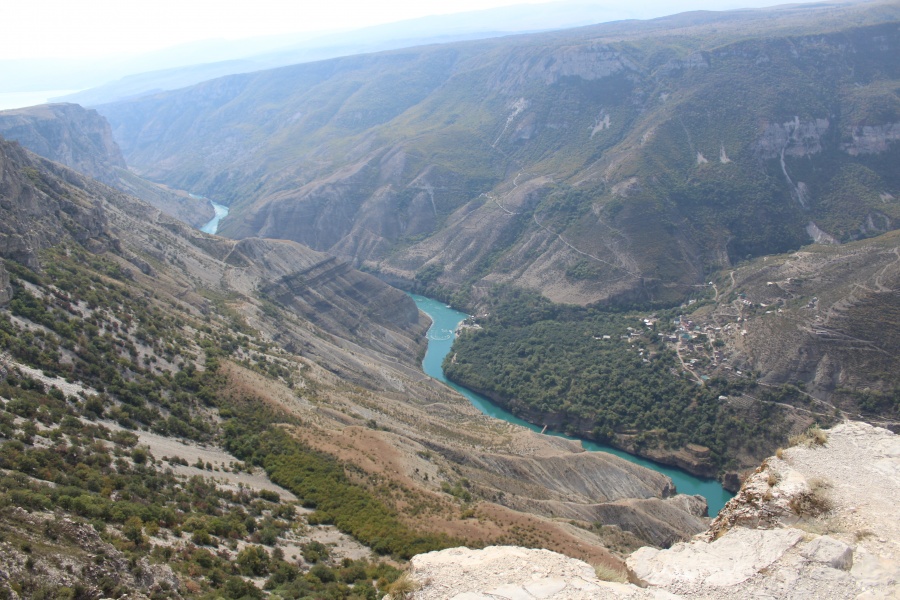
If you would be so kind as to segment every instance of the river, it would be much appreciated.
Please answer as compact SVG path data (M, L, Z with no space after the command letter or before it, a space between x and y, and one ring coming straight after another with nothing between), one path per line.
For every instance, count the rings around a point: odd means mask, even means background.
M214 217L206 224L199 229L202 231L209 234L216 234L218 230L219 222L228 215L229 211L228 207L216 203L210 200L210 202L214 210ZM191 194L192 197L198 198L202 198L202 197Z
M540 432L542 428L523 420L494 404L483 396L447 380L442 369L443 360L450 350L454 341L456 328L468 315L450 308L446 304L418 295L410 294L420 309L432 318L432 325L428 331L428 347L422 366L425 373L434 378L445 383L463 395L484 414ZM571 437L562 433L547 430L546 434L579 441L586 450L608 452L631 462L651 469L666 475L672 479L676 486L678 492L692 495L699 494L707 499L710 516L715 516L733 495L722 487L718 481L698 478L684 471L632 455L617 449L590 441Z

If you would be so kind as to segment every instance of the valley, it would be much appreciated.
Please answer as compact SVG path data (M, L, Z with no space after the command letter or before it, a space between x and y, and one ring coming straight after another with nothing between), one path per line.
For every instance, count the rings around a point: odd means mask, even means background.
M515 573L515 590L581 590L627 596L738 597L741 590L816 591L820 575L863 592L891 593L897 562L892 546L869 529L883 516L897 478L894 434L900 427L900 62L900 6L892 0L860 0L681 15L374 52L227 76L89 107L60 103L0 112L0 598L443 598L442 583L409 580L451 556ZM878 479L873 511L852 492L860 471ZM520 581L525 556L566 571L563 584L535 566L534 582ZM713 557L712 545L740 557L740 578ZM500 585L483 565L470 594ZM777 545L777 558L761 560L756 543Z
M457 326L472 317L449 308L434 300L414 295L417 306L431 318L432 324L428 332L429 346L423 361L423 370L429 375L448 384L464 396L483 413L491 417L527 428L534 432L568 439L574 439L559 431L549 429L547 425L538 425L523 420L493 403L487 398L458 385L447 379L441 366L456 337ZM635 456L609 446L583 439L577 439L585 450L610 453L634 463L664 474L671 479L679 492L683 494L703 496L707 501L709 515L713 518L733 495L725 491L717 481L693 477L683 470L670 468Z
M2 241L7 309L3 310L4 387L3 519L9 568L3 585L35 595L45 585L113 592L116 587L189 596L231 585L246 592L241 576L274 577L286 550L316 541L316 527L331 525L381 552L400 557L446 545L504 543L539 544L595 561L619 564L600 540L625 549L647 541L665 546L704 527L705 502L673 493L669 479L614 457L584 452L574 444L487 420L464 400L422 374L418 364L427 324L411 299L377 280L292 242L254 239L235 241L207 236L128 196L3 142L4 197ZM194 508L164 500L205 471L215 480L223 468L261 472L316 511L287 521L272 514L300 513L289 501L283 509L260 504L269 532L263 538L245 529L226 530L196 516ZM123 561L160 560L152 551L164 552L169 570L141 584L132 570L107 581L108 573L74 578L53 566L56 553L70 551L53 543L23 567L45 521L62 518L104 522L95 546ZM162 448L139 431L221 447L233 457L186 466L188 451ZM204 519L223 519L270 488L260 487L244 500L230 500L234 487L215 485L225 495ZM248 572L230 568L207 547L226 557L275 556L275 562ZM141 490L115 492L129 477L161 477L157 496ZM59 459L83 461L81 480L67 479ZM111 458L101 451L109 437L128 441L123 451ZM38 511L25 530L15 507ZM293 471L299 463L318 475L298 482ZM129 497L130 514L108 512ZM186 539L174 542L184 523L193 516ZM72 504L54 494L61 484ZM35 381L33 368L52 379ZM314 588L328 580L302 580ZM601 514L605 526L592 529Z

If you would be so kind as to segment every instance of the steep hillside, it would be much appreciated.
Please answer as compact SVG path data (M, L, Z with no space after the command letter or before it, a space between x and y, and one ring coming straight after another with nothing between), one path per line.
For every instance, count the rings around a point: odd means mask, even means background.
M698 329L717 342L718 359L707 356L697 373L724 374L736 369L760 374L760 382L777 390L783 401L820 416L842 413L893 429L900 427L900 383L895 364L900 352L900 236L893 231L882 236L838 246L808 246L793 254L765 257L723 274L714 283L713 301L690 314Z
M120 150L113 138L109 125L97 112L74 104L50 104L14 110L0 111L0 136L18 142L34 153L69 167L83 174L140 198L168 214L194 226L199 226L209 221L213 215L212 208L206 200L190 196L186 193L175 193L162 186L144 180L128 170Z
M614 312L552 304L539 296L496 287L481 316L458 339L444 367L449 379L485 394L523 418L597 440L704 475L745 472L810 423L830 424L843 415L896 430L900 425L900 381L896 372L900 326L897 305L900 287L900 235L896 232L840 245L810 245L790 254L765 256L716 275L705 285L696 287L688 303L662 311ZM741 477L729 475L725 480L733 490Z
M712 271L746 258L793 249L811 241L845 241L894 229L900 213L897 173L900 100L897 95L900 10L895 3L875 1L721 13L694 13L646 22L617 23L562 32L429 47L346 58L215 80L182 90L97 108L108 119L129 163L148 178L224 200L233 210L221 229L226 235L291 239L350 260L389 279L463 302L493 283L508 282L538 290L552 300L584 304L607 299L667 302L684 297Z
M422 551L459 544L512 543L543 546L612 566L619 562L603 544L665 546L702 530L707 521L702 498L675 496L669 478L611 456L583 452L577 445L489 420L447 388L422 375L419 365L427 322L406 295L334 259L290 241L216 238L193 230L144 203L31 154L14 143L0 142L0 291L0 485L0 525L3 562L0 589L29 596L71 594L98 599L133 592L147 596L198 597L213 592L236 598L260 594L247 582L254 579L285 597L327 593L339 598L353 595L349 583L376 582L382 591L399 572L374 559L383 554L401 559ZM333 552L317 541L349 534L372 551L345 541Z

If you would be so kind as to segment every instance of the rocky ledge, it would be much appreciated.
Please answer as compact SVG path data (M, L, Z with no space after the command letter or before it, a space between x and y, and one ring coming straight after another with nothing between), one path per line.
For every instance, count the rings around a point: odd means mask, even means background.
M900 597L900 517L896 499L900 497L900 438L887 430L849 421L829 431L816 431L797 440L797 445L766 460L747 481L706 532L666 550L641 548L626 559L628 584L601 581L596 575L616 574L614 569L600 568L548 551L506 547L472 550L456 548L413 557L411 577L420 587L409 597L421 600L477 600L491 598L544 598L548 599L609 598L653 598L728 599L750 597L789 599L871 599Z

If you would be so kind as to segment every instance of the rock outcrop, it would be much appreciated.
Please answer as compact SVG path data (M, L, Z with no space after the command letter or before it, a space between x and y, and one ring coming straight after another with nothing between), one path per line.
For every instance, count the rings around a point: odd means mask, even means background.
M0 593L9 598L31 597L16 595L9 583L24 580L39 581L50 589L79 590L80 594L68 596L62 595L55 597L83 597L98 598L106 596L105 591L118 587L132 591L127 597L136 600L145 600L150 597L163 597L176 600L181 598L181 581L168 565L152 564L145 558L135 561L111 544L103 540L98 532L90 525L59 514L27 511L20 507L10 507L4 516L17 522L16 537L10 536L0 541ZM51 539L58 554L46 553L47 541ZM32 547L41 548L40 552L32 552Z
M85 109L75 104L49 104L0 112L0 135L7 139L17 141L36 154L65 165L85 175L112 185L117 178L115 168L126 168L125 160L118 145L113 138L111 129L107 121L94 110Z
M769 459L749 478L737 496L727 504L707 532L667 550L640 548L626 560L629 579L636 585L611 584L598 581L589 565L544 551L518 548L488 548L477 551L455 549L414 557L411 576L422 585L414 599L548 598L733 598L758 597L788 599L825 598L833 599L900 598L900 522L895 498L900 497L900 437L889 431L858 422L846 422L825 433L810 437Z
M57 243L68 236L92 251L99 252L118 245L118 240L113 237L109 230L105 211L91 199L88 192L67 185L66 178L75 175L70 171L29 154L14 142L7 142L0 138L0 228L0 257L15 260L33 269L39 268L38 251Z
M764 463L714 521L708 533L692 541L661 552L644 547L626 560L632 579L641 584L689 597L737 596L791 598L887 598L899 595L900 553L895 542L900 536L896 499L900 493L900 438L887 430L849 421L818 437L807 440Z

